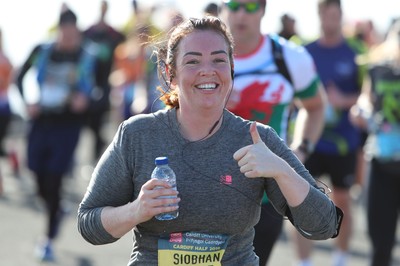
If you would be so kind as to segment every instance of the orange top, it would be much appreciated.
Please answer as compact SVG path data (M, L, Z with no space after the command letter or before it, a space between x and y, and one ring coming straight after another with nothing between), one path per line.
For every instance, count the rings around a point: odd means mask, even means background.
M141 79L145 76L147 61L146 63L145 48L137 44L137 45L127 42L122 44L117 47L114 56L114 66L116 70L122 71L123 77L123 84L128 84L137 81Z
M0 94L5 92L8 90L11 80L12 76L12 72L13 68L9 60L4 54L0 52Z

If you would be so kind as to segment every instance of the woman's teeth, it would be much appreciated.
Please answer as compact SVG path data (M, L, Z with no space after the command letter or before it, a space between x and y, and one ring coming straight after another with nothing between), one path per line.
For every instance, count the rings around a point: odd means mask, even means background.
M211 83L207 84L202 84L197 86L197 88L204 90L212 90L216 88L217 86L218 85L214 83Z

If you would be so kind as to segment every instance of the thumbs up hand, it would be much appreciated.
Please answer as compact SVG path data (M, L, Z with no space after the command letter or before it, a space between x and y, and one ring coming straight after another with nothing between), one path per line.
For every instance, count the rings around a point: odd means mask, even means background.
M233 156L238 163L241 172L245 174L245 176L250 178L261 177L275 177L279 173L277 167L277 166L281 165L281 159L272 152L265 144L262 140L257 129L256 122L253 122L250 127L250 132L253 142L253 144L244 147L235 152Z

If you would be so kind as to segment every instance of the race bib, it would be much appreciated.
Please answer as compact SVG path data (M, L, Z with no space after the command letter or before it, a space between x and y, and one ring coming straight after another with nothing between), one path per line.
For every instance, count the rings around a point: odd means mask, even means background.
M63 85L59 84L44 83L41 87L40 105L45 108L49 108L50 109L55 108L59 108L65 106L68 100L69 95L69 91L68 87Z
M184 265L211 266L221 266L221 261L227 245L228 237L227 235L217 234L210 234L194 232L181 232L177 233L173 233L165 237L161 237L158 241L158 266Z
M371 137L373 156L379 160L388 161L400 160L400 128L390 127L380 131L373 135Z

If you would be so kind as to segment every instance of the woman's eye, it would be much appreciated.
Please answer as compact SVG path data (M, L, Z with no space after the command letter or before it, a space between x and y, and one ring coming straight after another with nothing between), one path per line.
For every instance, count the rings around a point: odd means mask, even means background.
M198 63L198 60L192 59L194 60L189 60L185 63L188 64L194 64Z
M215 62L220 63L224 63L229 61L229 59L227 57L223 56L217 56L212 60Z

